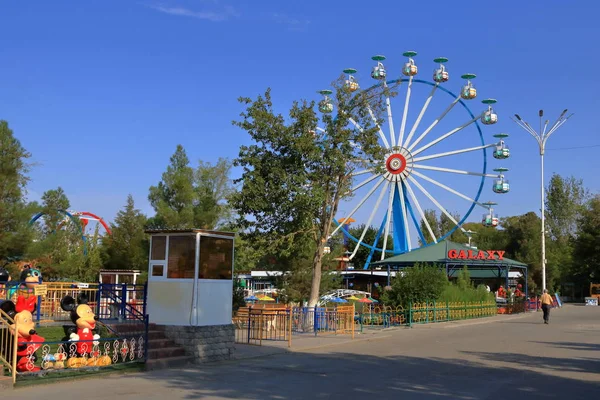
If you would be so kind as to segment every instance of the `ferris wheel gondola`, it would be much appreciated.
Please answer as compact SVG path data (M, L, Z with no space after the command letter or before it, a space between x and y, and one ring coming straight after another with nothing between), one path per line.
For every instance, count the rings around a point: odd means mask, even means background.
M368 262L375 251L381 252L381 260L390 253L400 254L441 241L457 229L464 231L462 226L476 205L493 214L490 203L480 203L479 199L486 178L494 178L493 192L506 194L509 190L508 180L504 177L505 168L497 168L493 174L486 172L486 150L494 148L494 159L505 159L509 156L508 148L504 142L505 134L497 134L498 142L486 144L480 124L491 125L498 121L498 117L492 106L497 100L487 98L481 102L488 107L477 115L471 111L465 101L474 99L478 94L471 81L475 78L475 74L465 74L461 76L466 82L458 96L441 86L450 78L446 65L449 59L442 57L433 59L439 66L433 73L433 82L417 79L418 68L414 58L418 53L411 51L402 54L408 59L401 70L402 78L387 80L388 72L384 64L386 57L380 54L371 58L376 62L369 75L378 82L373 86L364 90L368 92L375 89L400 84L407 87L399 129L395 131L389 92L384 91L386 119L380 124L371 108L366 107L378 129L380 144L385 152L385 157L379 161L381 166L367 165L366 169L349 171L349 178L367 177L352 185L350 192L356 194L361 190L368 190L366 194L362 195L350 212L342 216L331 236L341 231L356 244L348 258L353 259L361 245L371 249ZM461 198L466 201L466 210L460 220L454 217L443 204L443 200L424 187L425 182ZM430 148L462 131L468 131L470 136L478 142L476 146L436 153L427 152ZM451 159L463 154L474 154L473 159L480 157L482 169L478 171L432 165L428 162L439 159ZM422 205L426 201L432 203L453 225L445 232L437 235L425 215ZM419 130L420 124L436 93L441 93L450 97L451 101L441 114L435 118L427 128ZM429 173L441 173L445 176L459 175L477 178L473 182L474 195L470 196L440 180L432 178ZM431 90L412 125L408 125L408 112L414 83L420 87L429 86ZM461 108L470 118L457 127L435 137L432 131L452 110ZM369 208L369 214L359 237L352 236L343 222L354 217L358 210ZM365 235L381 208L383 212L383 220L374 242L365 244ZM359 87L355 69L345 69L348 76L344 86L351 91L357 91ZM328 114L334 110L319 102L319 110ZM498 218L492 214L488 226L497 226ZM389 235L393 241L393 250L388 250L387 244ZM362 133L362 128L356 121L350 120L356 129ZM373 205L367 205L367 201L377 193ZM415 232L419 239L417 244L413 239ZM381 236L384 245L377 248ZM387 135L383 125L387 122ZM430 135L431 141L424 141ZM323 133L323 128L315 128ZM327 97L328 93L319 92Z

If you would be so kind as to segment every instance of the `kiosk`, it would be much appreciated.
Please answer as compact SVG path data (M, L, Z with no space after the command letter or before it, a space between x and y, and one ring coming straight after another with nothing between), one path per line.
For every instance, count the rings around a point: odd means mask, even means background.
M161 325L188 326L205 326L231 324L232 310L234 233L194 229L188 230L148 230L151 240L149 262L147 307L150 322Z

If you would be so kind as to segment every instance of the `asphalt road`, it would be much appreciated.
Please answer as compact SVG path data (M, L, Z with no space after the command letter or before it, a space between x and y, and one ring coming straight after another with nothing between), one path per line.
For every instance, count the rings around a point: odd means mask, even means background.
M600 307L567 306L552 312L550 325L543 325L541 313L518 316L504 316L488 320L476 320L459 323L426 325L373 335L372 339L303 351L184 369L90 379L58 384L16 389L5 398L12 400L119 399L375 399L588 399L600 399Z

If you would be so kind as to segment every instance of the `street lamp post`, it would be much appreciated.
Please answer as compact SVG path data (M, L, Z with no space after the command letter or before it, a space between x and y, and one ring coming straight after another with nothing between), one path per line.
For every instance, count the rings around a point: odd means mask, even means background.
M516 113L513 121L534 137L538 143L541 160L541 185L540 189L541 193L541 248L542 276L542 283L543 289L546 289L546 279L545 234L545 199L544 176L544 156L546 143L551 134L553 133L565 123L573 114L571 114L566 117L565 116L568 110L565 109L551 127L547 130L549 122L547 119L542 125L542 121L544 113L543 110L539 110L540 125L539 132L537 132L524 120Z

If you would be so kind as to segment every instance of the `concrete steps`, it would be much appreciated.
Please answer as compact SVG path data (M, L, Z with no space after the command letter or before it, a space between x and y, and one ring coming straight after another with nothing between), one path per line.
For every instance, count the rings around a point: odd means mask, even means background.
M192 361L193 357L186 354L184 348L176 344L171 340L167 338L164 332L164 328L153 324L149 324L147 341L148 357L146 361L146 369L149 370L161 369L184 366ZM112 324L111 328L120 334L125 335L133 335L144 332L145 328L143 324L127 323Z

